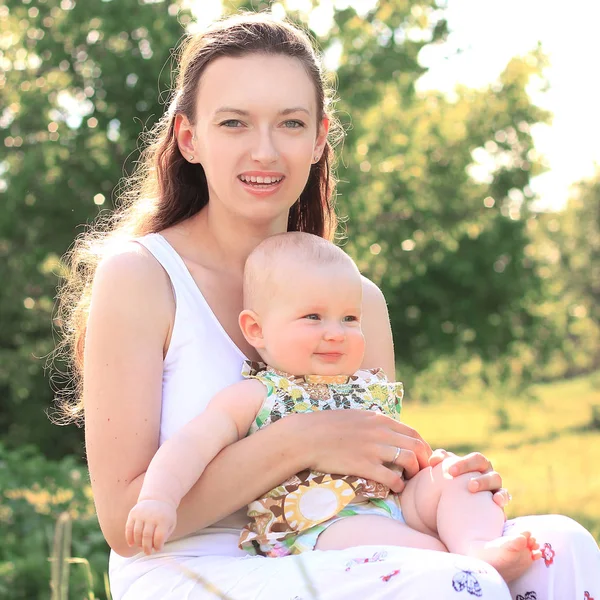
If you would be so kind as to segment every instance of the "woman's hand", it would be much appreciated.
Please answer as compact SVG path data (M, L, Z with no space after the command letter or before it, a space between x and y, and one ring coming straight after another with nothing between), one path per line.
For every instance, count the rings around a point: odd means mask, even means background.
M398 471L401 467L408 479L428 465L431 454L431 448L413 428L374 411L351 410L322 411L309 414L295 415L288 419L297 419L298 434L304 437L306 450L309 454L309 468L315 471L329 473L355 475L376 481L399 493L404 489L404 483Z
M473 493L481 491L489 491L493 493L494 502L503 509L510 501L511 497L507 490L502 487L502 479L499 473L494 470L492 464L485 456L478 452L474 452L461 457L442 449L437 449L429 456L429 466L433 467L447 458L454 458L456 462L448 469L449 475L456 476L467 473L477 473L469 483L467 488Z

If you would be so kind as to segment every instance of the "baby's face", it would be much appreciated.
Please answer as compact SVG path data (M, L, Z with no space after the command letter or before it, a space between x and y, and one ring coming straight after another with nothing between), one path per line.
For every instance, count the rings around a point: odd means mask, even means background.
M364 339L361 327L362 301L362 283L360 275L348 265L342 263L334 266L297 266L283 277L274 279L279 281L260 316L265 347L260 351L267 364L277 369L295 375L351 375L361 367L364 353Z

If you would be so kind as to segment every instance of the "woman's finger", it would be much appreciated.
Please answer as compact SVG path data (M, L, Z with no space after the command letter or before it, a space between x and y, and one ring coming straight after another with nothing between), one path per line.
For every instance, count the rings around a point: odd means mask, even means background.
M401 493L404 489L405 483L401 475L395 471L382 465L378 465L373 469L372 476L367 477L386 486L395 493Z
M439 448L434 450L429 458L429 466L434 467L446 459L450 457L454 457L455 455L449 452L444 449Z
M416 452L419 459L419 463L424 467L428 465L428 460L432 453L431 447L422 437L418 432L418 431L404 423L398 422L390 418L394 430L404 436L411 440L414 440L413 445L410 449ZM421 464L422 456L424 457L424 462Z
M429 464L429 458L431 454L431 450L428 444L421 439L419 435L413 436L414 430L406 426L399 428L385 429L379 437L380 442L395 448L399 447L410 451L415 455L419 469L426 468ZM386 455L383 460L389 463L390 457Z
M420 467L416 453L409 449L405 448L399 447L390 447L386 449L386 462L404 470L404 474L405 478L409 479L418 473L420 469Z
M459 475L471 472L479 472L483 474L493 471L493 468L491 463L485 456L478 452L474 452L458 458L454 464L449 468L449 474L455 477Z
M475 475L469 483L469 490L473 492L484 491L489 491L494 493L502 487L502 478L497 472L493 471L492 472L484 473L480 475Z
M506 507L510 502L513 499L507 489L501 488L493 494L493 499L496 504L502 508Z

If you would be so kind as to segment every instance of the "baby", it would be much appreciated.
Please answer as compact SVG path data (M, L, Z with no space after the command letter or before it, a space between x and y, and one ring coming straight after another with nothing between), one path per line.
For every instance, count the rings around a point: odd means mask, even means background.
M228 445L290 414L324 410L353 409L375 411L399 421L403 384L389 382L382 370L361 370L365 342L361 328L362 282L360 273L351 258L332 243L313 235L295 232L268 237L249 255L244 275L244 308L238 320L246 340L255 347L265 363L246 363L243 373L245 379L220 391L205 410L160 447L148 468L137 503L130 512L126 528L127 541L149 553L161 549L175 527L177 506L216 454ZM249 505L248 512L251 521L241 533L240 547L250 553L275 557L315 550L339 549L368 544L399 545L459 553L480 558L496 568L507 582L519 577L541 555L538 544L528 531L503 537L504 514L487 492L471 493L467 488L469 475L453 478L447 475L450 458L438 465L423 469L408 481L400 496L381 484L355 476L302 471ZM402 450L391 447L390 463L394 464Z

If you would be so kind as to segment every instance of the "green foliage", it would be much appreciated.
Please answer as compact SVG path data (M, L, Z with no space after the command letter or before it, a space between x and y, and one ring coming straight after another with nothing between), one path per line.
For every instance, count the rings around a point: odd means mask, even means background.
M51 600L68 600L71 581L71 565L77 565L81 567L86 581L85 596L86 600L98 600L93 591L94 579L90 563L86 558L71 557L72 533L72 521L69 513L64 512L57 518L54 535L53 550L49 559L51 564L51 576L50 580ZM107 600L111 598L110 592L107 582L107 573L104 575Z
M50 600L68 600L70 560L71 544L71 523L68 513L62 513L58 518L56 523L54 537L53 548L50 560L51 573L50 586L52 596Z
M568 377L600 367L600 169L594 177L581 182L573 189L566 209L560 213L541 214L534 220L528 221L532 242L526 249L528 255L533 258L539 277L544 281L543 298L535 309L543 324L538 333L541 341L533 346L536 351L540 343L552 347L548 361L541 363L539 375L544 378Z
M101 208L110 208L111 196L125 168L130 169L136 157L138 135L162 114L170 85L169 52L182 36L188 16L161 3L110 1L9 0L0 7L0 28L2 32L0 80L0 146L5 148L0 167L2 213L0 217L0 310L3 325L0 335L0 430L6 431L5 443L36 442L55 458L71 451L81 455L81 432L72 427L60 433L49 424L44 410L51 406L52 395L44 374L44 358L53 350L52 315L57 277L62 268L59 258L66 251L83 224L91 222Z
M73 457L67 457L59 461L48 460L32 447L24 447L14 450L8 450L0 444L0 549L0 597L15 600L46 600L50 594L49 584L51 569L49 558L52 552L55 523L61 514L66 513L73 521L71 554L76 557L86 557L96 575L95 585L98 595L103 589L102 573L107 570L107 546L99 528L95 514L86 472ZM82 598L89 585L83 569L72 567L70 573L71 598Z
M424 369L444 355L456 357L459 364L476 355L497 366L499 359L511 354L513 344L530 340L536 329L531 309L539 297L539 281L523 254L528 238L523 217L528 213L529 178L534 167L528 157L533 147L529 128L548 116L531 104L525 90L530 76L541 71L544 57L531 56L526 60L513 60L493 88L477 91L460 89L452 100L434 92L412 95L406 71L395 78L369 81L380 88L381 101L367 108L355 105L352 93L343 98L339 106L352 115L361 115L362 121L353 120L354 143L345 145L340 204L348 216L348 248L359 261L359 266L379 284L387 297L396 343L397 358L403 368ZM516 375L509 369L494 375L505 379ZM413 85L419 72L411 74Z

